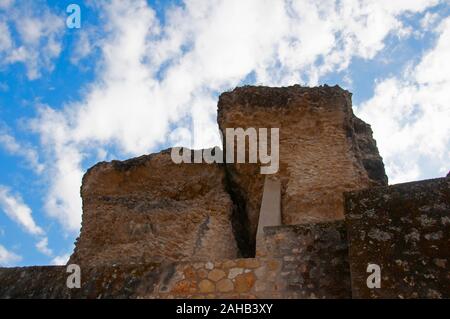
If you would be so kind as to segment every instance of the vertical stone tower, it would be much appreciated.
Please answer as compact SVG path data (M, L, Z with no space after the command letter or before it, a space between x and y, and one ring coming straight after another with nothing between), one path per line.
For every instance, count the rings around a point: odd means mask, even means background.
M218 106L218 124L227 144L225 130L229 128L279 128L279 149L280 167L277 177L281 182L281 210L282 224L288 225L339 220L344 218L344 203L343 192L374 186L387 185L387 179L382 161L369 125L356 117L352 112L351 93L340 88L327 86L310 88L295 85L291 87L276 88L264 87L242 87L220 95ZM250 239L254 240L258 223L264 183L264 176L259 173L260 164L236 164L227 164L226 172L231 186L232 195L239 203L242 228L247 229Z

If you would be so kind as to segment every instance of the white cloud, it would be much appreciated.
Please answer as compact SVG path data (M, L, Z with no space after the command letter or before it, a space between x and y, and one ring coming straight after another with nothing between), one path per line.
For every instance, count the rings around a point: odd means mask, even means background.
M32 147L28 145L21 145L15 138L15 137L7 133L6 130L0 127L0 147L3 147L6 151L12 155L23 157L27 163L36 173L40 174L44 170L44 166L39 160L38 152Z
M44 234L43 230L38 226L36 224L32 216L32 212L30 208L23 202L22 198L18 195L13 195L7 187L0 185L0 207L8 217L20 225L26 231L31 234L36 235L40 235Z
M423 56L420 62L411 69L407 69L402 76L388 78L378 83L373 98L362 104L358 112L361 117L372 124L375 136L381 153L384 158L390 178L392 183L408 181L420 178L436 177L436 169L442 177L448 171L448 154L450 147L450 110L449 104L450 98L450 65L445 63L450 55L450 18L446 18L438 27L439 37L435 46ZM425 167L436 167L432 176ZM422 162L428 164L425 166L418 164Z
M48 256L52 256L53 255L53 251L48 247L48 239L47 237L43 237L42 239L37 242L36 247L40 252Z
M154 13L141 1L130 5L125 2L115 1L107 8L109 16L107 28L114 30L104 42L102 47L104 58L102 76L89 92L84 101L67 107L64 113L57 112L47 107L41 109L40 118L32 124L33 128L41 134L42 141L53 153L52 161L55 161L50 172L53 181L47 199L46 208L50 215L56 217L68 229L78 231L81 220L81 205L79 191L82 175L81 162L83 158L83 148L102 143L117 142L124 152L143 152L157 145L158 141L163 142L168 123L163 105L151 107L157 97L152 94L152 89L155 85L148 70L142 61L146 48L146 38L154 20Z
M37 2L28 0L14 5L12 1L7 1L3 0L0 4L0 8L7 9L0 12L0 65L7 65L15 63L24 63L27 69L27 76L31 81L41 76L41 70L53 70L53 60L59 56L62 50L61 43L61 38L65 31L64 16L53 14L42 1ZM11 36L11 31L13 27L18 35L13 42Z
M83 29L83 32L76 33L78 37L76 43L71 53L71 57L70 59L73 64L77 65L82 60L91 55L94 50L97 46L96 40L98 40L95 32L95 28L91 28L88 26Z
M421 28L426 31L429 31L433 29L440 18L440 17L439 13L437 13L427 12L424 16L420 21Z
M54 165L48 173L52 176L52 180L46 202L45 207L50 216L57 218L62 225L67 229L78 230L81 222L81 211L80 188L83 172L80 167L81 157L80 151L70 146L61 146L57 155Z
M65 254L63 255L54 257L51 262L52 265L66 265L70 257L70 254Z
M53 256L53 251L48 246L48 239L45 235L45 233L42 228L37 225L32 216L32 211L23 201L20 195L13 195L7 187L0 185L0 211L2 210L9 218L18 224L28 233L32 235L37 236L38 240L35 246L38 251L47 256ZM12 255L7 255L6 249L4 253L6 256L15 257ZM1 228L0 233L1 235L2 229Z
M14 0L0 0L0 9L4 9L8 8L13 4Z
M4 266L2 267L8 266L12 266L22 260L22 257L12 252L7 250L5 247L0 244L0 266Z
M5 22L1 21L0 22L0 52L9 50L12 46L12 41L10 33L8 26Z
M83 159L96 156L99 146L113 146L124 157L150 152L167 143L186 142L190 140L188 132L194 133L193 147L208 147L219 143L216 120L217 93L237 85L250 74L254 75L255 82L270 85L284 85L296 83L317 84L321 77L330 72L344 70L354 57L371 59L384 48L387 35L409 36L410 30L401 20L402 15L420 12L436 4L438 0L374 0L322 1L218 0L208 1L186 0L183 6L175 6L167 13L165 25L161 25L145 0L127 1L102 1L95 6L102 12L105 36L95 40L100 52L97 79L85 89L86 94L80 101L65 105L63 111L43 106L31 127L40 135L42 144L46 149L49 175L52 181L46 201L46 208L49 214L57 219L69 230L78 231L81 219L81 200L79 195ZM92 51L90 37L86 34L85 47L74 58L75 62ZM34 39L33 34L28 34L29 42ZM384 102L396 102L392 98Z
M53 251L48 246L48 239L45 235L45 233L42 228L37 225L32 216L32 211L23 201L20 195L13 195L7 187L0 185L0 209L12 220L18 224L28 233L38 237L38 240L35 246L38 251L47 256L53 256ZM14 255L7 255L12 258ZM7 256L6 249L4 255Z

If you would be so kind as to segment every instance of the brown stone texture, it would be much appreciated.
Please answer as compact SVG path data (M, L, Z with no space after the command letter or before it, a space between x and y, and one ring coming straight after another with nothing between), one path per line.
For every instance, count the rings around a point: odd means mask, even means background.
M291 87L275 88L246 86L222 94L219 99L218 108L218 124L226 143L226 128L279 128L280 140L280 168L278 175L282 183L282 224L295 224L343 219L344 213L343 192L360 189L375 185L387 185L387 179L382 161L377 149L370 127L352 113L351 94L341 88L328 86L307 88L295 85ZM249 230L249 242L254 239L257 227L264 182L264 175L260 175L260 164L245 164L235 163L227 165L227 172L231 187L232 196L240 203L241 228Z
M278 257L283 259L281 274L286 285L286 290L295 293L298 298L351 298L351 292L346 229L343 220L334 222L286 226L266 227L264 233L265 255L273 257Z
M450 298L450 178L445 178L401 184L387 187L379 187L346 194L346 221L348 229L349 251L353 298ZM381 288L369 289L366 284L367 278L370 274L366 272L368 264L378 264L381 269Z
M241 298L245 299L266 298L332 298L329 291L325 294L323 289L307 294L296 289L290 289L288 280L298 277L298 272L291 261L285 261L285 257L263 257L259 258L226 260L215 262L190 262L156 263L128 265L81 267L81 288L68 289L66 285L66 281L69 274L64 266L11 268L0 268L0 298L30 298L34 299L47 298L164 298L190 299L195 298L225 298L230 299ZM224 273L225 277L216 282L207 278L218 273ZM309 291L313 291L312 286Z
M19 268L0 268L0 298L5 299L16 298L25 299L72 298L87 298L91 299L104 298L134 298L150 295L154 290L164 272L164 268L157 264L147 264L143 265L132 265L85 267L81 268L81 288L68 289L66 284L67 278L70 274L66 272L66 267L62 266L27 267Z
M211 260L237 258L239 254L233 232L231 220L234 205L225 189L225 175L223 167L217 164L176 164L171 160L170 149L162 152L121 162L99 163L89 170L84 177L81 192L83 203L83 213L81 234L76 243L76 249L69 262L91 266L166 261L193 260Z
M234 287L233 282L229 279L223 279L217 283L217 291L219 292L223 292L225 293L233 291Z

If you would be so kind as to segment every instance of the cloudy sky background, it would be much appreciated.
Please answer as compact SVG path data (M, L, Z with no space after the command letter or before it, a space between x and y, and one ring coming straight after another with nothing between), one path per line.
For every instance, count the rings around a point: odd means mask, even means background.
M81 202L79 191L83 172L98 161L127 158L157 151L175 144L201 148L220 144L215 120L218 93L246 83L278 86L299 83L303 85L338 84L354 93L353 100L355 113L372 125L391 183L445 176L450 167L450 2L446 0L272 0L100 1L0 0L0 266L63 264L72 251L81 223ZM65 22L67 17L66 8L70 3L80 4L82 12L82 29L67 29Z

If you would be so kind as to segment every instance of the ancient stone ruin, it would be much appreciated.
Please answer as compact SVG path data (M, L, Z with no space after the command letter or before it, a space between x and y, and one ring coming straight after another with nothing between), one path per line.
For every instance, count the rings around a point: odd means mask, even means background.
M170 150L124 161L102 162L87 171L82 182L83 218L81 232L69 263L81 266L81 287L70 289L66 286L67 272L64 266L0 268L0 297L5 298L173 298L450 298L450 178L445 178L390 186L370 126L353 115L350 93L338 87L307 88L296 85L291 87L277 88L246 86L221 94L218 104L218 125L224 137L222 150L233 144L225 134L226 128L279 128L279 171L271 175L260 174L261 163L173 163ZM367 268L374 264L380 267L380 288L369 287Z

